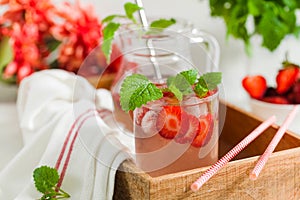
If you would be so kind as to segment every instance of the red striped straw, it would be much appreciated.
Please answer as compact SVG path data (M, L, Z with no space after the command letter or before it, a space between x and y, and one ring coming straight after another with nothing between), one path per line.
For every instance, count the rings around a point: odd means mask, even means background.
M269 157L272 153L276 147L286 131L288 127L295 117L297 113L298 109L297 110L298 106L295 105L291 111L286 118L283 124L277 132L270 143L265 151L258 161L253 170L250 174L249 176L251 180L256 180L267 161Z
M232 149L224 156L213 165L203 174L191 185L191 190L195 192L200 189L201 186L206 182L219 170L233 158L248 145L266 129L276 121L276 118L277 117L273 116L268 119L262 123L246 137Z

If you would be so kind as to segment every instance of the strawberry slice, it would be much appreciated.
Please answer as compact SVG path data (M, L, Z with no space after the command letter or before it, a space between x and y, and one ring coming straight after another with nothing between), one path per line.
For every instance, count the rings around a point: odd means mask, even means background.
M181 116L186 112L182 112L180 106L164 106L162 110L159 113L157 118L157 122L156 127L157 125L157 130L160 130L159 133L162 137L170 139L172 139L176 136L180 129L182 124L182 118L186 118Z
M212 134L213 128L213 118L211 114L206 114L208 115L201 115L199 119L199 130L197 135L194 139L192 143L192 145L196 147L200 147L206 145L210 139Z
M283 94L289 90L294 84L297 80L300 74L299 67L295 67L293 67L295 66L289 67L279 70L279 71L276 77L276 81L277 85L276 91L280 94Z
M263 76L259 75L256 75L252 76L247 76L242 80L242 84L244 88L249 94L252 98L258 99L262 98L267 89L267 84L266 80Z
M175 137L175 141L181 144L190 143L191 143L199 131L199 120L193 115L187 114L183 114L182 117L182 125L177 136Z

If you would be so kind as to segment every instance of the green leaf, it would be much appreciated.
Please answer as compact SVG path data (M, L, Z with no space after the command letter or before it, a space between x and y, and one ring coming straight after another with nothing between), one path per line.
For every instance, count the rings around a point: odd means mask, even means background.
M262 14L264 8L263 1L259 0L251 0L247 2L247 5L249 10L249 14L253 15L255 17L261 15L261 12Z
M171 19L167 20L169 19L161 19L153 21L150 25L151 28L159 28L163 29L168 27L176 23L176 20L172 18Z
M268 12L263 15L263 16L259 24L258 23L257 31L262 35L263 39L263 43L262 45L272 51L276 49L281 42L281 41L289 31L289 27L275 16L273 12Z
M159 89L144 76L139 74L134 74L130 76L129 76L124 79L124 81L121 86L120 97L120 103L123 110L127 112L141 106L141 105L145 104L150 101L156 100L162 98L163 95L161 90Z
M168 83L168 87L175 87L183 94L187 94L192 92L192 88L191 85L187 79L181 74L177 74L174 78L170 78L167 82Z
M197 79L197 76L198 74L196 70L192 69L193 70L189 70L181 72L174 77L169 77L167 80L167 84L172 93L178 98L176 99L182 100L183 95L189 94L193 92L193 90L191 86L194 84Z
M55 187L59 180L59 175L56 169L55 168L51 168L47 166L42 166L40 167L35 169L33 173L34 183L35 181L35 186L38 191L42 193L47 193L45 192L53 191L52 187L53 188Z
M188 70L186 71L180 72L180 75L182 75L190 85L194 84L197 79L198 72L196 71L198 70L190 69L192 70Z
M7 37L3 37L1 38L0 39L0 71L1 76L3 72L3 71L7 64L8 64L12 61L13 57L13 52L12 48L9 43L9 38Z
M125 12L127 17L135 23L136 23L136 21L133 15L135 12L141 9L143 9L137 5L137 4L129 2L125 3L124 6Z
M177 99L181 101L183 98L183 93L173 84L172 84L168 87L170 91L174 94Z
M299 10L300 6L300 1L296 0L226 0L210 0L211 16L214 16L223 18L227 29L227 37L232 36L243 41L247 50L249 50L251 37L257 34L263 37L263 41L262 46L271 51L275 50L281 42L286 36L291 34L298 35L298 29L297 25L296 14ZM246 22L251 16L254 20L254 28L255 32L251 33L249 27Z
M208 92L209 91L206 83L204 79L202 78L204 77L200 77L198 81L195 85L194 90L196 94L200 97L204 97Z
M283 0L283 3L291 9L293 9L297 8L297 0Z
M112 50L112 45L115 33L119 28L120 26L120 24L118 23L111 22L107 24L107 25L103 30L103 42L101 46L102 51L104 54L106 58L106 62L109 63L110 63L110 57Z
M209 90L213 90L217 88L218 84L220 84L222 79L222 75L221 72L210 72L203 75L199 78L197 83L195 85L194 90L197 95L201 97L204 97L207 93Z
M102 20L102 23L108 23L112 21L116 18L125 18L127 17L123 15L119 15L115 14L117 15L110 15L106 17Z
M207 87L209 90L213 90L217 88L217 86L221 83L222 79L222 73L220 72L208 72L210 73L203 74L201 77L205 82L207 86Z

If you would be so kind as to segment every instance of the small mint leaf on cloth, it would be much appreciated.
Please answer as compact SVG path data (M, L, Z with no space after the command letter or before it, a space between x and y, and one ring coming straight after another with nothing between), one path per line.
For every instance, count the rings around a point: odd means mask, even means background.
M46 166L42 166L40 167L35 169L33 173L34 183L35 181L35 186L38 191L42 193L45 193L53 190L54 186L55 187L59 180L59 175L56 169Z
M163 97L163 92L152 83L144 76L140 74L134 74L125 78L123 83L122 84L120 92L120 103L121 105L123 110L127 112L141 106L142 105L147 103L147 102L159 99Z

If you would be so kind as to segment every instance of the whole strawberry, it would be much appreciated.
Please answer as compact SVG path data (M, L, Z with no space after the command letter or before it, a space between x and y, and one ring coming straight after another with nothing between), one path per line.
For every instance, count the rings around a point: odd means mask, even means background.
M283 69L279 70L279 71L276 77L277 88L276 89L279 94L283 94L289 91L297 81L299 79L300 75L300 68L296 65L287 65L289 66L285 66Z
M286 59L283 63L283 67L278 72L276 76L276 83L277 83L276 87L272 87L267 85L265 78L261 75L246 76L243 80L242 84L244 88L252 98L271 103L278 104L300 104L300 66L290 62Z
M259 99L261 99L264 95L267 89L267 84L266 80L263 76L259 75L255 75L251 76L247 76L242 80L242 84L244 88L252 98Z

